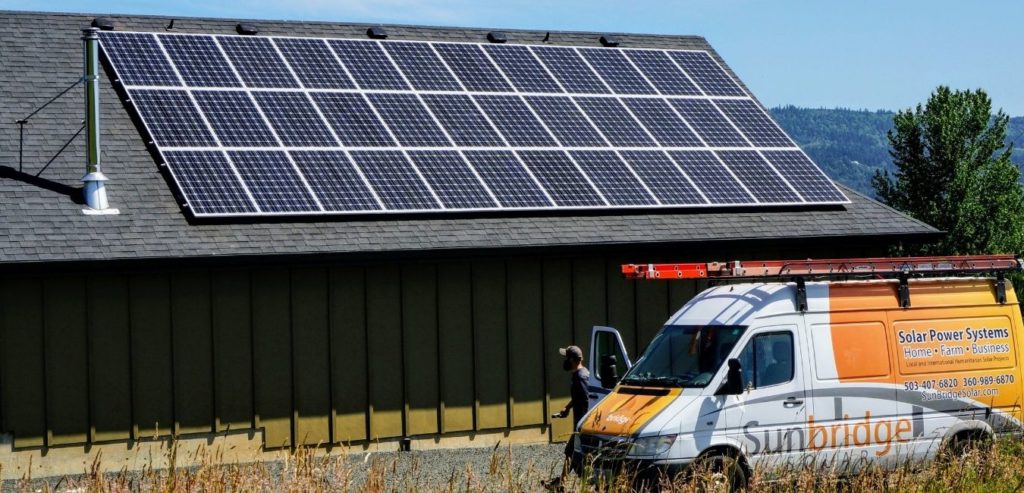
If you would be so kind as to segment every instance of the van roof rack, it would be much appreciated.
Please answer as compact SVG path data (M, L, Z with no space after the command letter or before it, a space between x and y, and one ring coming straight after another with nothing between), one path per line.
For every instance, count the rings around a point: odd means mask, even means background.
M876 278L897 277L900 281L899 294L901 307L910 307L908 279L909 275L988 273L993 272L997 274L996 290L999 303L1005 303L1005 271L1022 271L1024 263L1013 255L972 255L968 256L948 256L828 259L712 262L641 264L622 264L622 273L626 278L656 280L689 279L747 279L790 278L797 283L798 298L797 302L802 312L807 309L804 284L805 278L827 278L857 276L870 276Z

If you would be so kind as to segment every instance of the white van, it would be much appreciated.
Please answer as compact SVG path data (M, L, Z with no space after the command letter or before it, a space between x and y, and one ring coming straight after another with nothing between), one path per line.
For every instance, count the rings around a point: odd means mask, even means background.
M718 286L702 292L676 312L649 344L642 356L632 366L616 330L595 326L590 351L593 396L597 401L578 426L577 451L593 458L598 469L620 470L624 466L642 474L663 473L673 476L697 461L730 474L729 480L741 483L759 464L809 464L849 472L869 463L893 465L906 460L928 460L949 444L1021 430L1022 377L1020 367L1021 311L1011 285L1000 277L905 279L899 280L750 283ZM617 383L613 363L628 369Z

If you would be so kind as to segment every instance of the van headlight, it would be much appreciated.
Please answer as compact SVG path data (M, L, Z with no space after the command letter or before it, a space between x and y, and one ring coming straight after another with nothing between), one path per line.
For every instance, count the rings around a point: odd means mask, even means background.
M678 435L659 435L655 436L645 437L634 439L629 451L628 455L633 456L657 456L665 453L671 448Z

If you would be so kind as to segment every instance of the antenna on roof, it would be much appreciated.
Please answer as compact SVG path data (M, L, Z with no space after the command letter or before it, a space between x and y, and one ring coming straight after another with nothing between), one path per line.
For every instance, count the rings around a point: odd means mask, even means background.
M174 27L175 19L171 19L169 23L165 28L165 30L172 30Z
M549 41L550 37L550 32L546 32L544 38L540 41L545 42Z

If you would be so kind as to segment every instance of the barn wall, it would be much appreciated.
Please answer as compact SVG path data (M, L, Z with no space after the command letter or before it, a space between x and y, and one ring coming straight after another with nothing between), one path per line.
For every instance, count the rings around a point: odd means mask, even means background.
M621 329L630 353L634 357L671 313L702 287L691 281L626 281L618 274L622 256L593 256L576 258L528 257L322 265L182 268L102 274L7 274L0 279L0 432L13 434L15 448L102 443L175 434L181 435L263 428L267 448L334 443L356 444L392 438L469 433L549 425L551 440L563 440L570 432L568 420L550 420L551 411L565 405L568 385L555 349L573 342L587 349L591 325L611 325ZM802 252L765 250L756 257L781 257Z

